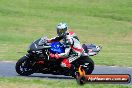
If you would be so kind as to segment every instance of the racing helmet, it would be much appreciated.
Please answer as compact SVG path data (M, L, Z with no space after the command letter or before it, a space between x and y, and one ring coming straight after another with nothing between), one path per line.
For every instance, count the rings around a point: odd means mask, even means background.
M68 25L65 23L59 23L56 28L57 30L57 32L58 36L62 36L66 35L68 29Z

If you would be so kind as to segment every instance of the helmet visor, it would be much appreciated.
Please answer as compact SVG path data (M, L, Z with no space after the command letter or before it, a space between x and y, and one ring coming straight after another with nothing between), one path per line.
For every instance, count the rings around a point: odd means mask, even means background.
M60 37L60 35L64 35L66 33L66 29L57 29L57 33Z

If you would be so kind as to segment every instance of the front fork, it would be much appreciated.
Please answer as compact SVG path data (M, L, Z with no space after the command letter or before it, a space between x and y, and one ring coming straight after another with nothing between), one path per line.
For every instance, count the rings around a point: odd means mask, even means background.
M34 66L36 62L32 59L33 56L29 53L25 55L28 59L27 58L27 63L32 67ZM28 63L28 62L29 62L30 63Z

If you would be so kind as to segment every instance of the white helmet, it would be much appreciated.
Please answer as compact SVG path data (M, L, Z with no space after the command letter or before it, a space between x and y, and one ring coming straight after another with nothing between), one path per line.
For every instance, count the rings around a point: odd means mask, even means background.
M58 36L62 36L66 35L68 29L68 25L65 23L59 23L57 26L57 32Z

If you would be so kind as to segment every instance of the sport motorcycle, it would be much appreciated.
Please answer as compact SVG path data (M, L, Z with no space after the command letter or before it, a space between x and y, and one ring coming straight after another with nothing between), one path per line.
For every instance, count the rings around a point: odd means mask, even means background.
M17 62L15 67L16 71L19 75L26 76L28 76L34 73L40 73L47 74L60 75L71 76L75 78L76 77L75 73L79 71L78 70L80 66L83 67L84 70L86 74L91 74L94 69L94 61L89 57L97 55L100 52L101 48L101 47L94 44L83 44L82 46L84 50L87 55L83 55L72 63L73 67L74 65L74 70L69 70L71 69L61 67L60 64L63 59L63 58L58 59L52 58L50 57L50 53L56 54L64 53L65 51L65 45L61 42L56 42L48 43L47 41L47 37L43 37L38 39L33 42L32 42L27 51L27 54L20 58Z

